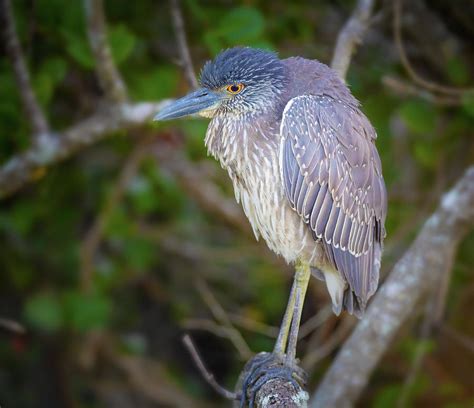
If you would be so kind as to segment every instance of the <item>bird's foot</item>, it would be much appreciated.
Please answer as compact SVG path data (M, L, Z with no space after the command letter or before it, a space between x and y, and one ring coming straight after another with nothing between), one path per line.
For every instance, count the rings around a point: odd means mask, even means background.
M303 369L298 366L296 361L288 362L284 355L279 355L274 353L262 352L253 357L246 365L243 371L244 375L242 382L242 388L240 400L240 408L248 407L249 408L254 408L255 399L262 386L271 380L280 379L292 384L296 391L304 389L307 376Z

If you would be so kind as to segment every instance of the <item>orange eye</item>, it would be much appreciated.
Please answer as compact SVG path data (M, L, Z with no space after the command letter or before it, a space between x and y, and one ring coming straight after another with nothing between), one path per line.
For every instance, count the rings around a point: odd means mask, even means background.
M235 84L229 85L226 87L227 92L228 92L231 94L237 94L241 92L244 88L244 85L240 83L239 84Z

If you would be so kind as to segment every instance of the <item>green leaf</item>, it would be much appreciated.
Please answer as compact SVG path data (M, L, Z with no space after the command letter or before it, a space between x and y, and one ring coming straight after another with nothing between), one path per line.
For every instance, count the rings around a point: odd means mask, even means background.
M262 44L262 37L265 27L265 21L263 16L260 11L252 7L242 6L243 7L234 8L222 17L216 26L205 34L204 39L207 45L213 53L217 53L220 49L237 44L243 44L252 46L265 45L269 45L266 43Z
M62 326L63 320L61 304L58 298L54 294L48 293L41 293L34 296L28 300L25 306L25 319L35 326L46 331L52 332L57 330Z
M448 76L452 82L458 85L465 85L469 80L469 69L465 63L462 59L458 57L454 57L449 60L446 65L447 69Z
M118 25L109 29L108 36L109 43L114 60L117 65L125 61L129 57L135 46L136 39L132 32L124 25Z
M474 118L474 92L470 92L463 95L462 101L462 105L465 112L470 116Z
M46 105L52 98L56 87L64 78L67 68L66 62L60 58L51 58L44 63L34 77L33 81L34 89L41 104Z
M380 408L395 407L397 402L400 395L401 387L398 385L391 385L385 386L382 390L377 393L371 408Z
M136 238L131 238L127 239L124 245L124 255L126 259L130 266L139 270L144 270L149 267L156 255L156 250L155 246L151 243L138 237Z
M108 35L108 39L111 52L115 62L119 64L125 61L130 55L134 48L136 40L134 35L129 29L122 25L109 28ZM66 41L66 50L71 57L80 65L84 68L91 69L95 67L95 60L91 50L90 45L85 35L82 35L65 31L62 31Z
M424 134L434 132L436 125L436 112L433 106L423 101L413 100L404 103L400 106L399 111L400 116L407 126L409 130L415 133Z
M150 100L155 100L169 97L175 94L178 85L179 79L178 73L175 67L167 66L160 66L149 72L139 74L130 79L130 88L132 96L137 99Z
M95 61L90 48L89 44L84 36L79 35L68 32L63 32L66 42L66 50L69 55L81 66L86 69L92 69L95 65Z
M67 324L72 328L82 332L94 329L105 327L109 319L112 307L111 301L103 295L99 294L86 294L78 292L70 292L64 296L64 307Z
M414 145L414 155L417 161L424 166L428 168L434 168L437 162L436 146L432 143L422 140L418 140Z

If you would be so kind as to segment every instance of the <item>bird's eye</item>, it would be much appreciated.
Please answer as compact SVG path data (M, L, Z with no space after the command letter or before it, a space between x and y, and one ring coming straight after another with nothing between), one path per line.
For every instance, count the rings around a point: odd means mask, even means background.
M229 85L226 87L227 92L228 92L231 94L237 94L241 92L244 88L244 85L240 83L239 84L235 84Z

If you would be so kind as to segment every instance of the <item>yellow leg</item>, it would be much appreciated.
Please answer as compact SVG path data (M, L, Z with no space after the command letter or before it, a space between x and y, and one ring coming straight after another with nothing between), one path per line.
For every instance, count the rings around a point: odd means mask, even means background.
M296 266L296 271L294 281L296 285L294 310L293 317L288 340L288 345L286 354L287 356L287 361L290 363L294 362L296 355L296 348L298 339L298 335L302 312L307 289L311 274L311 270L309 264L299 263Z
M283 319L280 328L278 336L274 348L274 354L281 356L285 355L286 346L293 316L296 297L295 295L296 291L296 280L294 279L291 290L289 298Z
M274 349L275 354L282 356L286 353L288 361L293 361L295 357L297 340L304 300L309 279L311 274L309 265L297 261L296 266L296 271L287 306L280 329Z

